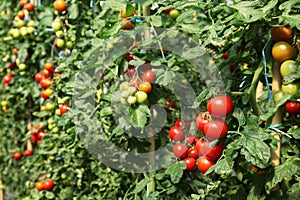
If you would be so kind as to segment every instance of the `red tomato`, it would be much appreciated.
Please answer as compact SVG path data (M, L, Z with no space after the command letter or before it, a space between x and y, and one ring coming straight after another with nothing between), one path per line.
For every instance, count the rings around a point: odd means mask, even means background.
M3 82L9 84L11 81L13 77L13 74L8 74L3 77Z
M186 170L190 171L194 170L195 166L196 166L196 162L195 158L191 157L187 158L186 158L182 161L184 161L186 165Z
M130 77L134 76L135 72L136 72L135 68L130 68L128 67L125 72L128 77Z
M128 52L125 56L125 60L129 62L130 61L134 59L133 55L129 53Z
M43 79L43 74L40 72L35 74L35 78L36 82L40 83L39 82Z
M11 62L8 67L8 69L12 70L16 67L16 63L12 62Z
M185 135L183 130L181 130L180 126L178 126L174 125L169 131L169 136L171 140L173 140L178 141L183 140Z
M187 144L192 145L196 144L196 140L194 136L192 135L190 135L186 137L185 140Z
M275 26L271 28L271 35L273 40L276 41L283 41L287 40L293 36L293 30L289 27L279 26Z
M189 122L185 122L184 121L184 126L182 120L181 119L177 119L179 120L176 120L175 125L178 126L182 127L185 126L185 127L188 131L190 128L190 123Z
M212 116L216 118L223 118L227 116L231 113L233 108L233 104L231 98L228 96L218 96L209 100L207 104L207 109L208 111L211 115Z
M222 143L218 143L216 146L212 147L210 145L212 144L208 141L206 141L202 140L197 143L195 147L199 153L200 156L205 156L209 158L209 159L213 161L217 161L221 156L223 151L223 145Z
M203 174L207 172L211 166L213 166L215 163L205 156L200 157L197 161L198 163L198 167L199 171L203 173Z
M53 75L52 72L52 71L45 69L43 71L43 75L45 78L49 78Z
M250 170L256 171L257 169L257 167L253 165L252 164L250 168L252 169Z
M166 105L167 103L168 108L175 108L176 104L177 103L173 102L167 98L165 99L166 101Z
M145 81L152 83L154 82L156 77L153 71L151 70L146 70L142 77L142 80Z
M35 185L35 187L38 191L42 191L44 189L43 184L43 182L36 182Z
M291 102L287 102L285 105L285 107L288 113L292 115L294 115L298 113L299 113L300 109L300 103L295 101L289 101Z
M205 124L206 124L211 121L211 118L208 113L204 112L201 112L198 116L196 120L196 125L199 131L204 132L204 128Z
M36 142L38 140L36 135L32 134L31 136L31 140L32 142Z
M209 122L204 126L204 133L207 138L211 140L221 139L225 137L227 133L227 123L225 121L221 120L213 120Z
M13 158L16 160L18 160L22 157L22 153L20 152L16 152L13 154Z
M40 81L40 86L44 89L45 89L51 86L52 82L51 80L44 78Z
M147 70L151 70L152 68L151 64L150 63L146 63L138 67L138 70L141 71L145 72Z
M22 7L26 6L24 5L29 1L27 0L20 0L20 6Z
M190 152L188 153L189 157L192 157L196 159L199 157L199 153L197 149L195 148L188 151Z
M44 137L45 133L44 131L39 131L37 135L37 138L40 140Z
M65 114L65 113L69 110L67 109L72 107L68 104L64 104L60 106L60 113L61 115Z
M44 69L49 70L47 71L53 72L54 70L54 65L51 63L48 62L44 64Z
M169 14L172 9L173 11L173 8L167 8L163 11L167 14Z
M226 60L227 58L228 60L228 52L227 51L222 54L222 58Z
M54 186L54 181L52 180L47 180L43 182L43 188L47 190L52 190L52 189Z
M181 143L178 143L174 145L173 150L173 154L178 158L185 158L188 154L188 149L185 145Z
M29 157L27 156L31 156L33 152L31 151L33 150L25 150L24 152L24 156Z
M256 172L260 175L261 175L265 172L263 170L259 170Z
M34 5L31 3L26 3L24 7L28 12L30 12L34 10Z

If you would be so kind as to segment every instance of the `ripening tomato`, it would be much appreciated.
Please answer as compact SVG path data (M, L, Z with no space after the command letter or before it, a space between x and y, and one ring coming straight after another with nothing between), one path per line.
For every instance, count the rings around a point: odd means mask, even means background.
M189 151L187 147L183 144L182 143L178 143L174 145L173 150L173 154L178 158L184 158L188 155L188 151Z
M46 69L45 70L44 68L43 73L44 78L48 78L52 77L53 74L52 71L50 71Z
M211 118L210 115L206 112L202 112L197 116L196 121L196 125L199 131L204 132L204 128L205 124L207 124L210 120L211 122Z
M44 69L49 70L47 71L53 72L54 70L54 65L51 63L48 62L44 64Z
M58 12L62 12L66 10L67 6L65 0L55 0L54 4L53 5L56 11L57 10Z
M275 60L279 62L283 62L284 61L293 59L296 55L296 49L293 47L288 43L283 41L279 41L274 44L272 48L272 55Z
M39 191L40 191L44 190L43 183L44 182L36 182L35 184L35 188Z
M24 156L26 156L27 157L32 155L33 151L32 150L28 150L28 149L24 151Z
M203 174L207 172L211 166L213 166L215 163L205 156L200 157L197 161L198 163L198 167L199 171L203 173Z
M225 121L221 120L213 120L209 122L204 126L204 133L207 138L211 140L221 139L225 137L227 133L227 123Z
M231 114L233 107L233 103L230 97L225 95L226 96L218 96L213 98L208 101L207 105L207 109L211 116L212 116L216 118L223 118Z
M60 106L60 113L61 115L65 114L65 113L69 110L67 109L72 107L68 104L64 104Z
M142 82L141 84L140 82L139 89L141 91L145 91L143 92L150 93L152 89L152 88L151 84L148 82Z
M142 77L142 80L145 81L152 83L154 82L156 77L153 71L151 70L146 70Z
M271 35L273 40L276 41L283 41L287 40L293 36L293 31L290 27L280 26L275 26L271 28Z
M27 0L20 0L20 6L22 7L26 6L24 5L29 1Z
M13 154L13 158L16 160L18 160L22 157L22 153L20 152L16 152Z
M23 10L18 11L18 14L17 14L20 19L24 19L25 18L25 14Z
M288 102L285 104L285 107L288 113L292 115L294 115L300 112L300 102L292 101Z
M40 86L44 89L45 89L51 86L52 85L52 81L48 79L44 78L40 81Z
M122 10L122 14L121 12L122 18L126 18L134 16L136 13L136 9L135 9L130 13L126 13L126 10Z
M186 158L182 161L184 161L186 165L186 170L190 171L194 170L195 166L196 166L196 162L195 158L191 157L187 158Z
M24 7L28 12L30 12L34 10L34 4L33 4L29 2L30 3L26 3Z
M128 19L123 19L120 24L122 26L123 30L131 30L133 26L131 21L127 20Z
M52 180L47 180L43 182L43 189L49 190L53 190L52 189L54 186L54 181Z
M176 125L172 127L171 128L169 131L169 136L171 140L173 140L178 141L183 140L185 135L183 129L182 131L180 126L176 126Z

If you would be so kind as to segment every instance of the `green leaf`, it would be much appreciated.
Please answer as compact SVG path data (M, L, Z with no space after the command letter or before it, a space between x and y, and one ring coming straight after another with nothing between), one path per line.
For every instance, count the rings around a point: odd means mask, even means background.
M296 27L299 31L300 27L299 18L300 18L300 14L294 14L292 15L285 15L279 16L279 23L280 23L284 24L282 23L288 24L292 27Z
M150 16L149 18L149 22L155 27L159 27L162 26L162 17L160 16Z
M180 180L183 174L183 170L185 169L185 165L182 165L185 163L175 163L177 164L170 165L166 170L166 174L169 174L171 178L171 180L174 184L179 183Z
M69 17L71 18L69 19L76 19L78 16L79 15L78 4L71 4L68 8L69 13L70 13Z
M256 8L258 5L259 1L244 1L231 6L229 6L239 11L237 18L241 20L247 22L245 23L249 23L257 21L263 18L264 16L264 12Z
M298 182L294 184L289 188L288 193L289 197L293 197L297 199L300 199L300 184L299 179L298 177Z
M145 178L143 179L138 183L136 185L135 190L134 188L133 193L137 194L138 193L142 191L150 181L150 179L149 178Z
M270 192L273 187L282 181L285 177L288 178L294 176L295 174L299 174L300 170L299 165L300 167L300 159L298 158L288 158L287 160L280 165L275 167L274 168L274 175L271 179L271 180L267 182L265 187L266 187L267 192Z
M105 108L101 109L100 114L101 117L105 116L113 114L112 113L112 108L110 107L103 107Z
M233 117L234 117L238 120L239 124L239 126L243 126L245 124L246 120L243 112L240 108L236 107L235 108L233 113Z
M238 140L241 146L242 146L241 153L241 154L245 156L246 160L250 162L254 165L259 167L260 168L266 168L270 163L271 154L270 153L270 147L263 141L267 139L268 139L268 134L266 133L261 129L249 129L251 130L246 130L243 132L243 136Z
M228 157L226 157L220 160L207 171L206 174L209 174L214 171L218 174L223 175L228 175L232 173L232 170L234 162L233 162L232 158Z
M300 128L292 128L290 129L289 129L288 133L289 133L296 139L300 139Z
M139 105L138 108L135 109L131 115L131 118L134 126L137 127L141 127L141 128L145 126L148 120L147 121L147 117L151 116L150 115L150 111L148 107L149 106L143 105Z

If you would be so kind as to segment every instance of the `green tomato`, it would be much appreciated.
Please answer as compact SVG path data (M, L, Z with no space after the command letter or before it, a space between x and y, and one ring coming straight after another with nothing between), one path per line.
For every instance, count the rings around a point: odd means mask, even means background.
M56 43L57 47L62 48L65 46L65 41L63 39L59 38L57 38Z
M23 63L20 63L18 66L19 70L23 71L24 70L27 68L27 65Z
M146 92L141 91L137 91L139 92L136 92L135 97L136 95L137 101L138 103L142 103L146 101L148 97Z
M62 27L62 23L61 22L56 20L57 21L52 22L52 29L55 31L57 31L61 29Z
M30 20L27 24L28 27L34 27L35 23L34 20Z
M128 89L129 94L132 95L136 92L136 88L132 86L131 85Z
M61 179L66 179L67 177L68 176L64 173L61 174Z
M57 32L56 30L56 37L58 38L62 38L64 36L64 32L62 30L58 30Z
M127 99L128 104L131 105L136 103L137 99L137 97L135 96L129 96Z
M46 110L50 111L55 109L55 103L51 102L50 102L46 103L45 107L46 105Z
M34 28L32 27L27 27L27 30L28 34L32 34L34 32Z
M275 103L281 100L281 98L282 100L284 96L284 92L281 90L279 90L273 94L273 98Z
M60 109L59 108L55 110L55 114L59 116L60 114L61 116L60 111Z
M15 38L21 37L20 36L20 31L18 29L14 29L13 36Z
M128 105L127 99L125 98L121 98L120 100L121 104L126 105Z
M58 133L59 132L59 128L56 126L54 126L51 130L52 133Z
M299 84L295 83L289 83L291 84L283 85L282 86L282 91L285 93L287 93L291 95L294 95L298 92L299 88Z
M291 74L293 72L297 69L296 62L293 60L286 60L288 61L284 61L281 65L280 70L281 75L284 77L287 75Z
M121 93L121 97L124 98L130 97L128 96L130 95L128 91L122 91Z
M179 11L175 9L173 10L171 10L169 14L169 15L172 19L176 19L179 15Z
M123 82L119 85L119 90L122 91L127 91L129 87L129 82L125 81Z
M73 48L73 42L71 41L67 41L66 44L66 48L71 49Z

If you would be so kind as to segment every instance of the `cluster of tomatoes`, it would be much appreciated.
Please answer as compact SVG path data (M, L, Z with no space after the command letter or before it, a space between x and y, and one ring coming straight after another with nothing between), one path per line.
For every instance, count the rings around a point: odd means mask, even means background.
M213 166L216 162L221 156L223 152L223 146L222 139L226 137L227 133L227 123L225 122L225 118L232 113L233 105L231 98L225 95L223 96L217 96L209 100L207 104L207 112L201 112L197 117L196 121L196 125L198 129L203 135L203 137L198 138L191 135L185 136L184 130L189 130L190 124L186 122L184 124L181 120L177 120L174 125L169 131L169 136L171 140L176 142L173 148L173 153L178 159L182 159L186 164L186 170L190 171L195 169L197 163L199 171L203 173L207 172L211 166Z
M38 191L47 190L52 190L52 189L54 186L54 181L51 179L47 180L43 180L35 183L35 187Z
M297 54L297 49L288 42L293 42L293 31L290 27L280 26L276 26L271 28L271 34L272 38L275 42L272 48L272 55L274 59L280 63L280 73L283 78L287 78L297 72L299 68L299 63L293 60ZM295 81L288 84L282 84L281 90L277 91L274 95L274 100L277 101L281 99L286 93L292 96L292 97L299 93L300 83ZM300 109L300 103L297 101L288 101L285 105L287 112L292 115L299 113Z
M136 103L144 103L148 98L148 93L150 93L152 89L152 85L150 84L155 81L156 77L155 73L153 72L152 67L150 63L145 64L137 67L137 70L132 66L129 63L125 73L129 81L125 81L121 83L119 87L120 93L120 102L125 105L132 105ZM129 53L125 56L125 61L129 62L134 59L133 55Z
M66 0L56 0L53 5L55 10L56 10L58 15L51 25L53 30L55 31L56 39L55 37L54 43L57 49L61 50L63 49L67 50L68 48L69 50L73 48L73 42L68 38L67 31L67 24L60 18L59 13L65 13L67 10L67 5L65 1Z
M35 25L34 21L30 19L29 13L34 10L34 4L33 4L28 0L20 0L20 6L22 7L21 11L20 9L14 19L13 24L14 28L10 29L9 32L10 36L11 36L14 38L19 38L20 36L25 37L34 33L34 25Z
M16 160L18 160L22 158L22 153L18 151L19 152L15 152L13 155L13 158ZM33 153L33 151L29 149L25 149L27 150L24 150L24 156L26 156L27 157L32 155Z

